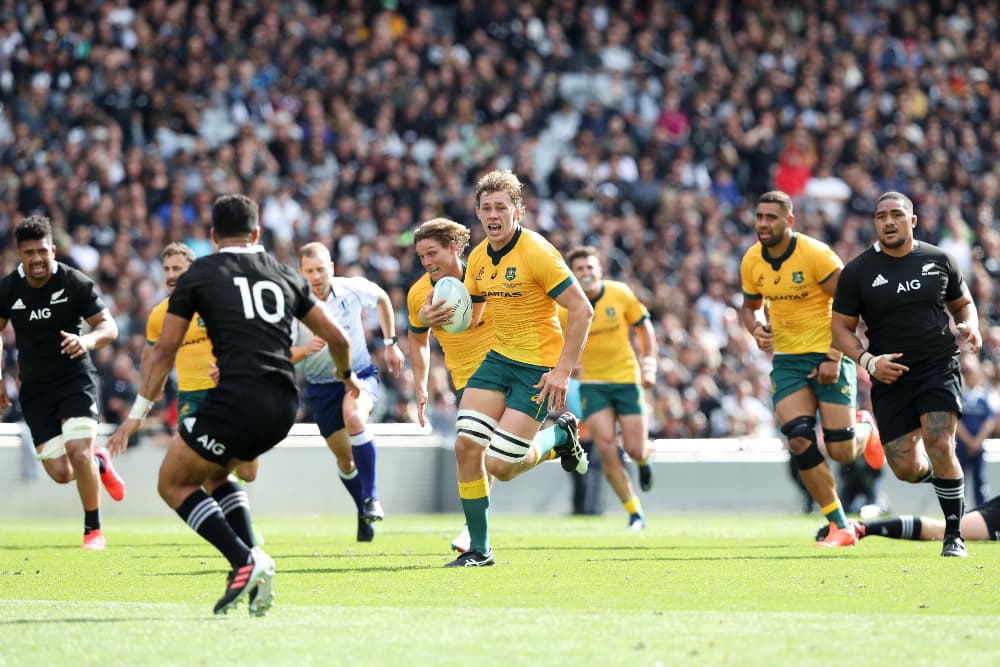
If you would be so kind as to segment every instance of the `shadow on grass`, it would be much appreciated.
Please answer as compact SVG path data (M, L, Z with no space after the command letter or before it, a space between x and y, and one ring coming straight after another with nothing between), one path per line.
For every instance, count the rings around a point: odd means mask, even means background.
M201 615L185 618L176 616L166 619L162 616L152 617L136 617L132 616L113 618L77 617L34 619L21 619L6 621L0 621L0 627L7 626L19 626L65 624L89 624L100 623L105 624L124 623L131 624L137 621L160 622L167 621L174 623L180 620L187 620L202 623L208 620L214 620L223 621L224 617L208 617Z
M185 549L202 545L192 541L190 545L176 541L164 543L138 543L116 542L108 544L107 551L127 549ZM82 551L80 545L75 543L73 544L60 544L46 545L42 544L18 545L0 545L0 551L21 551L45 549ZM198 554L172 554L168 557L196 557ZM167 557L143 554L143 558Z
M394 573L437 569L445 564L443 560L440 562L397 565L381 565L365 567L325 567L303 568L280 568L280 562L275 576L279 579L284 575L307 575L316 574L320 575L358 573ZM149 573L145 576L157 577L202 576L219 577L223 572L222 568L217 570L190 571L184 572L165 572ZM327 555L320 558L329 558ZM437 555L431 557L436 559Z

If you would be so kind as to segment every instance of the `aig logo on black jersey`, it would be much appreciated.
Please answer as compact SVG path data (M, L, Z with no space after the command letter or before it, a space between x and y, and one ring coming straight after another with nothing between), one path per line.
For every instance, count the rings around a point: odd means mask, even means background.
M51 316L51 309L47 308L38 308L30 311L29 316L29 321L34 320L38 320L49 319Z

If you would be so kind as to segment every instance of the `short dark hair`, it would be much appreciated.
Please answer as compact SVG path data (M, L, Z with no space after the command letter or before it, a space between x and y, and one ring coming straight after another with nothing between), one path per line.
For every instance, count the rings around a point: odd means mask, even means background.
M24 219L16 225L14 233L17 245L20 245L23 241L32 240L43 240L47 239L51 241L53 237L52 227L48 217L39 215L33 215Z
M793 215L794 207L792 198L786 193L780 190L772 190L760 195L757 200L757 204L768 203L774 203L779 205L785 215Z
M900 201L902 204L904 209L908 210L911 215L914 211L914 206L912 200L908 197L900 192L896 191L887 191L878 198L876 202L876 207L884 200L894 199Z
M213 204L212 211L212 223L214 231L219 238L237 237L251 234L259 225L259 208L256 202L241 194L227 194L217 198Z

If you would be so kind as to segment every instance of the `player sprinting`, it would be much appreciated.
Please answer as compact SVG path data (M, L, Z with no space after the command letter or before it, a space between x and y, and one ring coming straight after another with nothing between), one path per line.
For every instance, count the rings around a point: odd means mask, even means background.
M217 384L215 358L204 320L196 313L191 320L176 357L176 367L178 383L177 416L179 422L194 415L210 389ZM147 365L152 348L160 337L170 298L179 279L196 259L193 249L183 243L173 242L164 247L161 253L161 263L168 296L154 307L147 318L146 335L146 346L143 351L141 365ZM249 521L249 514L243 510L249 505L247 494L232 476L222 480L209 480L205 488L216 500L241 539L251 546L256 546L259 541ZM244 481L249 482L256 478L259 460L239 463L234 474ZM121 432L131 438L131 429L140 425L136 420L125 420ZM116 450L111 450L112 455L121 454Z
M223 554L232 567L223 595L214 606L215 614L224 614L254 590L249 606L251 616L264 615L274 602L274 560L259 547L248 545L233 528L233 514L224 514L218 502L203 489L204 485L222 483L240 461L251 461L286 437L298 410L298 393L289 353L292 319L301 319L324 340L349 393L358 394L358 385L350 366L350 343L343 329L313 297L305 280L295 271L278 263L258 243L261 234L258 205L244 195L223 195L212 206L212 235L217 251L195 261L177 282L165 315L161 334L142 368L140 390L128 420L142 421L162 389L195 312L203 318L217 358L220 384L210 389L195 415L184 419L170 442L159 471L158 491L166 503L196 532ZM112 446L122 448L136 425L116 430L111 439ZM240 509L250 515L249 505Z
M577 435L577 417L566 412L557 419L557 427L539 434L539 426L550 411L564 409L570 376L579 359L594 311L557 250L539 234L521 227L524 210L522 184L510 170L497 170L484 175L475 186L477 215L487 236L470 254L464 282L474 301L473 325L477 324L485 303L493 311L494 335L490 350L467 384L458 410L456 447L459 493L471 539L470 548L446 566L453 567L488 566L495 563L488 536L489 474L504 482L540 463L555 448L565 470L586 473L588 462ZM563 332L558 324L557 304L568 308L567 328Z
M107 450L94 447L98 421L98 398L95 367L88 352L107 346L117 338L118 328L98 293L93 281L81 272L55 260L50 220L42 216L29 216L16 225L14 235L20 263L14 271L0 280L0 331L10 322L14 329L17 340L21 408L31 432L37 455L49 477L61 485L75 481L84 511L83 550L103 550L107 543L101 529L100 504L100 482L114 500L123 500L126 491L124 483L113 467ZM0 380L0 411L11 407L5 384ZM81 335L81 325L85 321L93 330Z
M470 231L466 226L446 218L436 218L424 222L414 231L414 247L425 272L410 288L407 295L410 361L413 372L418 421L423 426L426 422L430 353L430 334L432 330L442 350L456 393L456 403L460 403L466 384L485 357L493 341L493 323L489 307L484 307L478 323L461 333L451 333L439 328L450 320L450 313L440 309L441 302L433 302L433 288L439 279L448 276L463 280L466 268L462 256L469 243ZM470 548L470 537L467 524L451 543L452 549L461 553ZM542 429L536 439L550 437Z
M834 460L847 464L864 452L868 463L878 468L885 462L874 421L866 411L855 412L856 374L854 362L831 344L831 305L843 263L828 245L792 230L794 219L792 199L782 191L770 191L758 197L754 221L758 242L748 249L741 262L743 301L740 311L741 321L762 351L773 352L772 393L776 416L804 484L832 525L828 536L816 545L829 547L852 546L858 541L839 499L832 470L818 447L816 413L820 414L827 453ZM756 316L766 300L770 303L770 320L764 323Z
M657 344L648 311L627 284L605 279L596 247L582 246L567 253L567 262L594 308L594 316L580 363L579 389L583 422L598 448L605 477L625 509L631 530L643 530L646 525L641 503L619 454L616 427L620 427L622 446L631 458L637 462L641 490L650 491L653 483L653 471L649 459L653 450L648 442L648 423L642 389L655 385ZM637 358L629 336L633 329L636 333L642 361ZM561 320L565 318L567 311L560 309Z
M964 510L964 475L955 452L955 435L961 409L962 381L960 370L960 350L950 324L953 319L958 333L972 354L978 354L982 346L977 307L955 259L942 249L913 238L917 221L912 200L902 193L890 190L877 199L873 222L878 242L851 260L844 269L833 304L832 333L835 344L867 369L872 378L871 402L885 436L885 448L889 466L900 481L932 484L947 525L942 542L942 557L968 557L961 531L961 521ZM863 317L869 346L864 346L856 331Z

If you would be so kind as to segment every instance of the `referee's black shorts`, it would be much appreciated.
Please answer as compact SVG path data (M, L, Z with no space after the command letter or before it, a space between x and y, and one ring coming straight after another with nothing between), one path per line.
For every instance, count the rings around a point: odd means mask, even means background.
M181 419L177 431L187 445L202 457L223 466L233 458L248 462L268 450L286 437L295 419L298 408L298 393L295 387L263 381L256 382L241 380L227 382L223 380L218 387L210 389L194 416Z
M949 412L961 415L962 383L959 360L957 355L944 360L916 363L893 384L885 384L873 380L871 394L873 410L883 442L888 443L921 427L920 416L932 412Z

